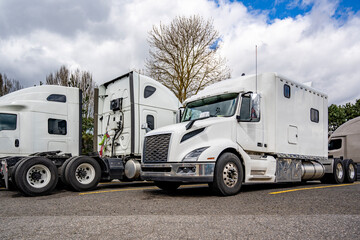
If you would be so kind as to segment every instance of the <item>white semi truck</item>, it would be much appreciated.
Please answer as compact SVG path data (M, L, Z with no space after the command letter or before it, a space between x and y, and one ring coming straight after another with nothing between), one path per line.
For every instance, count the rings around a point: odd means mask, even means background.
M74 190L83 191L94 189L100 180L124 179L129 180L139 180L140 163L143 139L146 132L156 128L175 123L178 109L180 104L174 94L159 82L135 72L130 72L100 86L95 97L96 124L94 133L97 137L99 155L81 156L81 128L82 124L81 113L82 92L76 88L49 85L26 88L4 96L0 98L0 181L8 188L10 184L14 185L24 194L30 196L49 194L56 187L59 177L63 183L71 186Z
M235 79L225 80L207 87L196 95L185 101L185 107L181 123L160 128L150 132L146 136L144 142L144 149L142 158L141 175L144 180L153 180L157 186L165 190L175 190L183 182L200 182L207 183L217 193L221 195L232 195L239 192L242 184L292 182L298 182L317 179L327 182L341 183L345 180L352 183L355 179L353 168L345 167L342 159L328 159L328 127L327 95L303 84L298 83L275 73L266 73L256 76L245 76Z
M350 168L355 167L350 163L354 161L358 167L360 163L360 116L350 120L343 124L334 131L330 137L329 142L329 157L332 157L344 159L344 164ZM360 180L360 168L357 167L357 179ZM348 175L347 177L352 177Z

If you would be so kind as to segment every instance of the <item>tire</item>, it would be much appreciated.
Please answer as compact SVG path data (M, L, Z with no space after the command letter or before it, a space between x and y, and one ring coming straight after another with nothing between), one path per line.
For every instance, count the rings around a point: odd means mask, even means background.
M344 182L348 183L352 183L356 180L357 176L357 170L356 166L353 161L354 160L348 159L347 159L342 162L344 162L345 176Z
M68 186L69 186L69 184L66 180L65 176L66 168L68 165L73 159L79 157L77 156L73 157L71 157L65 161L61 167L60 172L60 179L63 184L63 185Z
M242 185L243 177L243 168L239 158L235 154L231 153L225 153L220 156L215 165L214 178L213 183L209 185L216 194L224 196L228 196L237 194L240 190Z
M11 184L9 184L9 186L10 190L17 189L18 189L17 184L16 186L16 181L15 174L16 176L16 171L19 165L25 160L27 159L22 159L16 163L12 169L10 176L11 180Z
M5 184L5 182L2 175L0 173L0 187L6 187Z
M92 190L96 188L100 180L101 176L101 169L99 164L94 158L81 156L73 159L69 162L65 169L65 177L66 181L74 190L79 191L87 191Z
M16 184L19 189L24 195L29 196L37 196L50 194L56 186L58 181L58 173L57 168L53 162L46 158L42 157L32 157L26 159L19 164L16 170L15 174L15 178Z
M155 186L156 186L161 189L167 192L174 192L178 189L181 184L182 183L176 182L166 182L156 181L154 182Z
M345 173L344 162L340 159L334 159L333 171L334 172L330 174L326 176L324 176L328 178L328 182L330 183L339 184L343 183L345 178Z

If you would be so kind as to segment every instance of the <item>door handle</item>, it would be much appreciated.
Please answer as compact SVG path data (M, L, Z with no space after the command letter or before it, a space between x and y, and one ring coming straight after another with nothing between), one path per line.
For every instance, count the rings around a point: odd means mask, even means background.
M19 140L17 138L15 141L15 147L19 147Z

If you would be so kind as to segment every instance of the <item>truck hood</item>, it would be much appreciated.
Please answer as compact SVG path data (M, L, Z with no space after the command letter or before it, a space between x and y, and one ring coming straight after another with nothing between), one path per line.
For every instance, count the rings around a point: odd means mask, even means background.
M236 133L234 128L236 120L232 117L214 117L195 121L193 125L190 129L186 130L186 125L190 122L185 122L168 126L151 131L145 136L147 137L164 134L171 134L169 145L162 145L163 148L167 147L170 149L167 162L182 162L186 155L197 149L204 148L205 149L198 161L214 161L220 153L218 147L220 143L224 144L229 139L235 139Z
M209 126L218 124L223 122L230 121L231 121L232 117L211 117L209 118L195 121L191 128L187 130L186 131L186 126L190 121L174 124L159 128L158 128L147 133L146 136L159 135L157 134L175 133L182 134L196 130L196 129L205 128Z

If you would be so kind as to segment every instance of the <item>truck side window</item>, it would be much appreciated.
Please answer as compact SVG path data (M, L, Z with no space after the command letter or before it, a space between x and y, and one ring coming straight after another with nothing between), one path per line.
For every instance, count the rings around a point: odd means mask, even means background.
M15 114L10 114L0 113L0 131L5 130L16 130L17 126L17 115Z
M147 125L148 123L148 128L152 130L154 130L155 124L154 116L152 115L147 115L146 119Z
M342 140L340 139L332 139L329 143L328 150L336 150L341 148L342 146Z
M312 122L319 123L319 111L315 109L311 108L310 113L310 118Z
M57 94L52 94L47 97L47 101L61 102L64 103L66 102L66 97L65 95Z
M144 90L144 98L147 98L151 96L156 90L156 88L151 86L146 86Z
M56 119L50 119L52 118L48 119L48 132L49 134L60 135L66 135L67 133L67 124L66 120Z
M284 85L284 97L289 98L290 98L291 94L291 89L289 85L285 84Z

